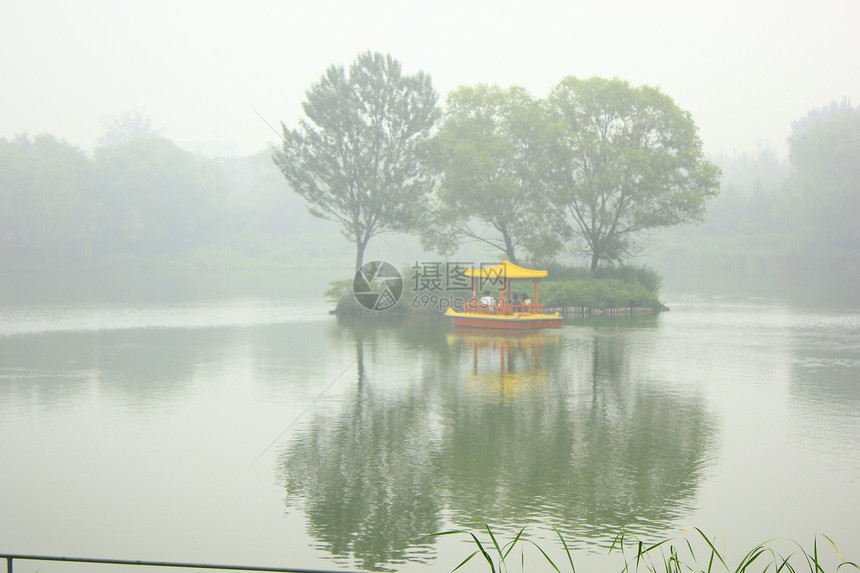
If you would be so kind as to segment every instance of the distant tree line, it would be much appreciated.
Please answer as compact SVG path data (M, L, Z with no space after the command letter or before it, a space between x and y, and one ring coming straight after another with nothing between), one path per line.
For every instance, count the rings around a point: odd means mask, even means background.
M813 111L793 125L788 163L766 147L755 153L705 159L693 119L656 88L632 86L621 80L564 78L543 100L518 87L462 86L450 93L442 107L426 73L406 74L394 57L367 52L346 68L332 65L306 93L305 117L295 129L283 125L283 144L274 152L275 168L267 151L248 158L214 159L194 155L161 136L144 114L129 112L109 122L93 156L48 134L0 139L0 265L9 268L54 264L83 265L106 260L201 256L214 265L282 263L289 259L322 257L341 248L336 238L315 228L306 213L335 222L355 248L355 266L361 265L369 240L391 231L413 233L427 246L446 256L475 243L514 261L548 262L562 256L583 256L590 268L622 262L637 253L654 230L676 227L661 237L680 249L704 237L755 236L772 251L799 252L825 260L857 260L860 244L855 218L860 209L860 112L846 101ZM694 229L683 224L705 221Z
M314 232L315 222L305 212L300 197L290 193L266 151L246 158L207 158L192 154L152 131L136 130L125 121L115 132L109 128L91 157L76 147L47 134L0 139L0 268L28 268L114 266L123 267L153 261L212 266L283 264L284 259L323 257L343 249L337 242Z
M724 271L751 273L776 270L813 270L820 269L860 271L860 227L856 219L860 209L860 109L843 100L809 112L792 124L788 159L780 158L772 147L763 144L755 151L711 158L722 170L720 195L708 201L707 214L702 225L695 227L680 227L660 235L661 266L673 264L698 269L704 266Z
M99 146L92 159L79 149L48 135L20 136L10 141L0 140L0 163L2 167L0 247L4 260L83 261L114 254L176 253L214 240L212 223L226 194L226 180L216 165L185 152L166 139L155 137L134 139L112 146Z

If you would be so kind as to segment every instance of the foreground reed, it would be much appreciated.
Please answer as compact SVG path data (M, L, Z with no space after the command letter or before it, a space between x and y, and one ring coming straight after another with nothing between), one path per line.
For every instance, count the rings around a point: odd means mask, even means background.
M623 564L619 573L631 573L640 571L674 573L799 573L803 572L818 573L837 572L843 568L860 570L857 564L844 558L832 540L827 535L819 534L814 539L811 553L794 541L774 539L757 545L744 555L736 566L730 566L713 541L697 528L691 527L684 530L679 537L649 544L622 532L615 537L608 551L620 556ZM561 573L561 569L540 545L526 538L524 527L519 530L512 540L501 543L489 525L476 519L476 528L445 531L428 536L464 535L470 538L476 549L453 569L453 573L477 557L484 560L491 573L508 571L514 548L533 547L542 560L556 572ZM576 573L572 551L560 532L552 527L562 546L566 562L561 565L566 569L569 565L571 573ZM824 556L819 550L819 538L825 540L830 561L825 563ZM525 571L525 551L519 551L519 570Z

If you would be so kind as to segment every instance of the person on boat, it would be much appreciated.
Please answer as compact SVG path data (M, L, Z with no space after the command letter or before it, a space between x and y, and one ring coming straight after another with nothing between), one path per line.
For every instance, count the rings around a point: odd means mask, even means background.
M523 298L521 304L526 305L531 305L532 303L531 299L527 296L529 295L523 295Z
M495 305L495 300L490 294L489 290L484 290L482 298L480 300L480 304L483 310L491 310Z

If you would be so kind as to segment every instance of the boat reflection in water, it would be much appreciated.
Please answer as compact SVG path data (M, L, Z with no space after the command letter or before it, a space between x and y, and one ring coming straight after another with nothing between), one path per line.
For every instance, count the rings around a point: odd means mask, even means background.
M473 329L454 328L448 336L448 342L451 347L460 346L472 354L472 368L465 381L467 388L483 393L487 392L502 396L505 400L519 398L525 392L544 392L547 384L547 374L541 366L541 350L548 345L559 347L561 337L557 334L547 334L539 332L520 332L483 330L478 333Z

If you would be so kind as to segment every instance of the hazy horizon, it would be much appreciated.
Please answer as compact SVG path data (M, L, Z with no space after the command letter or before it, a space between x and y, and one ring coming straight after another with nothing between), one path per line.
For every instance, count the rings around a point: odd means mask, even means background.
M458 85L479 83L520 84L541 98L566 75L618 77L637 85L655 85L693 115L708 154L754 151L759 145L771 145L784 157L791 123L814 109L845 98L860 100L860 75L856 71L856 57L860 50L860 4L852 0L820 0L711 3L707 5L662 1L645 3L623 0L583 5L545 1L529 6L483 2L396 3L381 1L350 3L329 1L302 4L254 0L247 3L82 1L70 4L47 0L11 0L0 4L0 137L10 138L19 133L49 133L90 151L103 131L103 123L126 110L139 110L152 118L153 126L178 143L219 142L247 156L278 140L256 111L272 125L297 123L306 91L332 63L347 65L366 49L392 54L409 73L421 69L430 75L441 100Z

